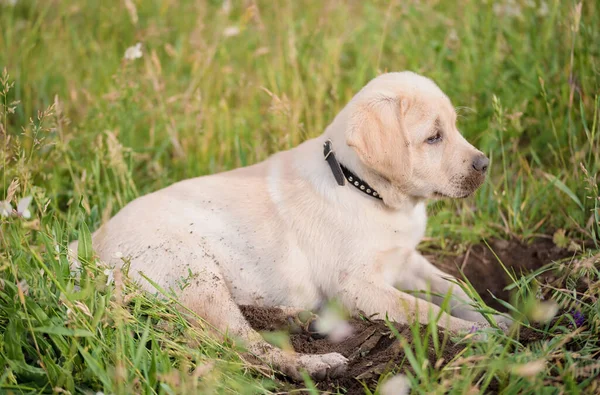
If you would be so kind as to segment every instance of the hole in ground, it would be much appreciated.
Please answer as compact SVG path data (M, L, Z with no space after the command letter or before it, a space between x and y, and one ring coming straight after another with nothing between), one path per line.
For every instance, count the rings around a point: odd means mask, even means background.
M318 390L335 392L339 389L348 394L364 393L363 382L371 389L375 388L380 377L402 364L405 368L410 369L410 365L406 359L401 345L383 321L353 318L349 322L353 329L353 336L339 343L333 343L325 339L316 339L307 332L303 332L289 335L296 352L319 354L337 352L349 358L348 369L342 377L316 383ZM503 306L493 299L490 292L498 298L509 301L510 295L504 289L511 279L499 263L496 254L508 270L517 274L530 272L552 261L571 256L570 252L556 247L550 239L538 239L527 246L515 241L495 240L489 243L493 252L485 245L474 245L463 256L424 255L444 271L460 278L460 268L488 305L502 311ZM269 331L286 328L286 322L279 309L242 306L242 311L252 326L258 331ZM464 348L451 342L444 333L440 331L437 338L447 342L440 354L436 353L431 341L428 351L429 364L443 366ZM409 328L405 325L395 324L396 330L411 343L413 337ZM303 387L288 383L290 389ZM538 340L539 336L532 336L531 341ZM421 327L421 337L426 332Z

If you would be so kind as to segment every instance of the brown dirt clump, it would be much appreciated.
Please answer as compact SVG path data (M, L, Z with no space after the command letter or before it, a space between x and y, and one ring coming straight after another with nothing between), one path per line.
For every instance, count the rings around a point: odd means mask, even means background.
M291 343L297 352L319 354L333 352L341 353L349 359L348 369L342 377L327 380L316 384L319 390L352 394L364 393L364 385L374 390L381 375L393 371L412 370L400 342L383 321L354 318L349 321L354 334L342 342L334 343L326 339L316 337L309 332L296 330L290 335ZM495 256L496 255L509 270L518 274L532 271L552 261L570 256L568 251L555 247L551 240L538 239L528 246L515 241L498 240L490 242L490 247L483 245L472 246L464 255L451 257L427 256L430 260L443 270L460 278L460 267L487 304L501 310L502 306L491 297L490 292L500 299L509 300L510 294L503 289L511 282L509 278ZM271 331L289 328L289 322L279 309L242 306L242 311L252 326L258 331ZM445 347L437 354L430 339L428 349L428 357L430 365L441 367L453 359L464 348L451 342L444 333L440 331L438 337ZM521 341L526 343L540 340L540 334L526 329L520 334ZM405 325L395 324L395 329L412 345L413 337L409 327ZM422 326L420 336L424 336L425 328Z

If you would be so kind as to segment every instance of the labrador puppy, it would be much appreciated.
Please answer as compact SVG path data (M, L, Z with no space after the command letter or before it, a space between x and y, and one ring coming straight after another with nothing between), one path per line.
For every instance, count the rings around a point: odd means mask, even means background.
M338 353L319 355L287 353L266 343L247 323L238 306L244 304L260 306L287 306L299 309L313 309L334 298L351 312L390 319L399 323L428 322L431 316L440 316L438 325L454 333L490 325L470 304L470 300L450 276L434 267L416 249L426 230L426 200L444 198L463 198L472 194L484 181L489 160L463 138L456 125L457 115L449 99L431 80L411 72L382 74L368 83L335 118L322 135L288 151L278 153L261 163L223 173L186 180L134 200L93 234L92 242L99 259L110 265L119 266L126 260L130 265L129 273L149 292L157 291L144 277L176 293L182 306L202 318L220 331L243 339L249 352L265 360L293 378L299 379L302 369L318 380L344 371L347 360ZM442 312L438 306L403 291L428 291L440 295L432 301L439 303L445 295L451 295L451 315ZM188 287L180 287L181 279L187 279ZM76 241L70 250L77 251Z

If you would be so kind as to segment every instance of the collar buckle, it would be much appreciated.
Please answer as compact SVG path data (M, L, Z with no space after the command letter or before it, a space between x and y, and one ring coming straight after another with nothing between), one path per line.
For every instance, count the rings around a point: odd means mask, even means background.
M328 163L339 186L344 186L347 180L351 185L360 191L370 196L379 200L382 200L379 194L368 184L359 178L347 168L339 163L332 148L332 143L330 139L325 141L323 154L325 159Z
M346 179L343 172L339 162L337 160L334 152L332 146L331 140L329 138L324 144L324 157L329 165L336 180L339 186L344 186Z

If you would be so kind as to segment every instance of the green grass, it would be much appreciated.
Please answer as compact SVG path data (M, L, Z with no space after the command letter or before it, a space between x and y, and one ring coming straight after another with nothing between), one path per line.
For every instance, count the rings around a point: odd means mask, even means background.
M412 386L417 393L459 393L496 388L508 393L593 393L599 390L600 322L598 256L591 259L600 242L600 202L598 188L600 165L600 2L547 1L547 12L537 1L424 1L420 2L266 1L233 2L230 12L223 11L220 1L135 0L127 1L17 1L15 6L0 0L0 71L4 69L0 100L1 172L0 199L11 197L13 207L21 197L32 195L31 218L0 217L0 380L0 391L16 393L112 393L277 392L279 385L272 372L250 367L230 345L215 342L202 329L190 327L173 307L174 300L159 300L139 292L123 278L107 286L106 275L94 265L86 266L87 278L80 289L76 288L66 260L66 244L77 236L82 223L93 229L135 197L183 179L254 163L321 133L335 115L368 80L385 71L413 70L434 79L460 109L459 126L467 138L492 158L491 176L475 197L459 202L443 202L430 206L429 243L448 251L490 238L516 238L525 242L541 234L553 236L556 242L576 250L573 259L551 266L559 271L560 285L542 290L567 310L575 308L586 314L587 324L575 331L567 318L540 329L548 335L541 343L525 346L513 338L491 332L487 341L470 345L461 358L443 369L423 365L423 345L412 345L414 352ZM518 315L525 326L530 324L525 310L535 308L536 279L533 275L516 280ZM526 378L515 366L544 360L542 371ZM143 58L124 61L124 51L138 41L143 43ZM518 6L519 15L506 14L498 4ZM228 37L223 34L227 27L238 26L240 34Z

